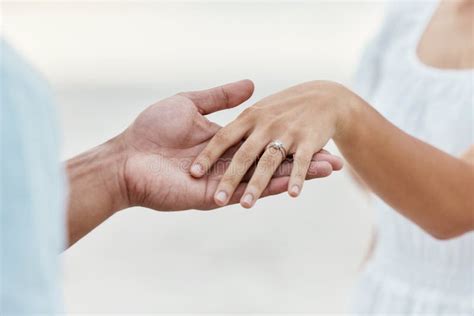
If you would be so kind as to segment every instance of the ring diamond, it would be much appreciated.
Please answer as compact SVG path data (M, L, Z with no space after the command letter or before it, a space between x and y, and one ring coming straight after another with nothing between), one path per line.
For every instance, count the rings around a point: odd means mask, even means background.
M287 153L287 151L284 145L284 143L280 140L274 140L267 145L266 149L275 149L279 151L280 151L283 160L286 159Z

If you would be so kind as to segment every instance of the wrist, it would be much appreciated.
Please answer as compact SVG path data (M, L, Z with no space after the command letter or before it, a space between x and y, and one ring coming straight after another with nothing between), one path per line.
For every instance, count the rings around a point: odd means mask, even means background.
M343 87L343 91L341 93L341 101L337 103L336 110L336 126L333 138L336 144L350 143L355 135L354 130L354 124L359 120L360 114L363 110L366 102L357 95L347 88Z
M349 131L351 128L354 117L361 108L361 103L364 101L349 89L343 85L336 82L328 81L322 81L318 80L303 84L303 87L307 88L310 92L310 99L313 100L312 106L316 106L317 111L321 113L325 113L330 130L330 136L335 141L345 139L350 135Z
M127 160L127 154L126 147L122 140L121 134L99 146L101 152L98 157L102 158L99 160L102 172L100 176L109 193L111 204L111 209L112 213L125 209L131 206L128 196L128 189L126 184L124 172Z
M129 207L127 188L124 178L124 172L126 160L126 153L125 148L120 135L82 154L71 159L67 163L67 169L70 180L71 192L71 199L87 200L89 203L84 202L85 207L94 207L96 212L102 212L109 217L118 211ZM77 190L81 195L72 194Z
M123 176L123 171L126 161L125 149L119 136L111 140L71 159L67 161L67 172L69 180L69 196L67 216L68 220L68 235L69 245L73 244L119 210L129 206L126 188Z

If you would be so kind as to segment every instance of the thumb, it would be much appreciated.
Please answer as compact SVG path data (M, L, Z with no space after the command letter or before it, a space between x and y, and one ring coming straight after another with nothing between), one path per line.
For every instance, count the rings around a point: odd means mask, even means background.
M234 107L249 99L253 93L254 89L254 83L250 80L243 80L234 82L206 90L186 92L178 94L185 97L192 101L198 109L201 114L204 115L218 111Z

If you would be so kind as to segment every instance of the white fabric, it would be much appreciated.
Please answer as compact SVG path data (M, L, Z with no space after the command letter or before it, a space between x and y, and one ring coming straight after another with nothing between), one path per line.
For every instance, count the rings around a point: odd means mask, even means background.
M390 121L408 133L450 154L458 156L473 143L473 89L474 70L442 70L422 64L416 53L416 47L437 6L437 2L420 2L404 1L390 6L382 30L366 50L354 82L354 89ZM374 201L377 217L377 245L373 256L367 265L355 289L352 311L365 314L442 315L474 315L474 232L448 241L436 240L413 223L398 213L380 199Z

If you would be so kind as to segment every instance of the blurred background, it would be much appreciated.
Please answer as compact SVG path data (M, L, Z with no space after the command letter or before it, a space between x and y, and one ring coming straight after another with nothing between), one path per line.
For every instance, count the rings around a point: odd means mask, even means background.
M256 86L255 96L239 108L215 114L210 118L223 125L258 99L294 84L315 79L327 79L349 84L364 45L375 33L383 17L383 2L341 1L266 1L190 1L186 2L136 1L1 1L1 26L3 35L48 78L56 95L63 133L63 155L66 159L103 142L120 132L149 104L181 91L202 89L245 78L253 79ZM211 313L241 312L256 313L341 313L345 311L370 239L373 215L366 197L358 190L346 171L335 174L328 178L307 183L301 196L295 201L285 194L261 201L250 211L234 206L211 212L160 213L140 208L129 209L114 216L62 255L65 307L68 313L150 313L154 312ZM333 144L327 147L337 154Z

